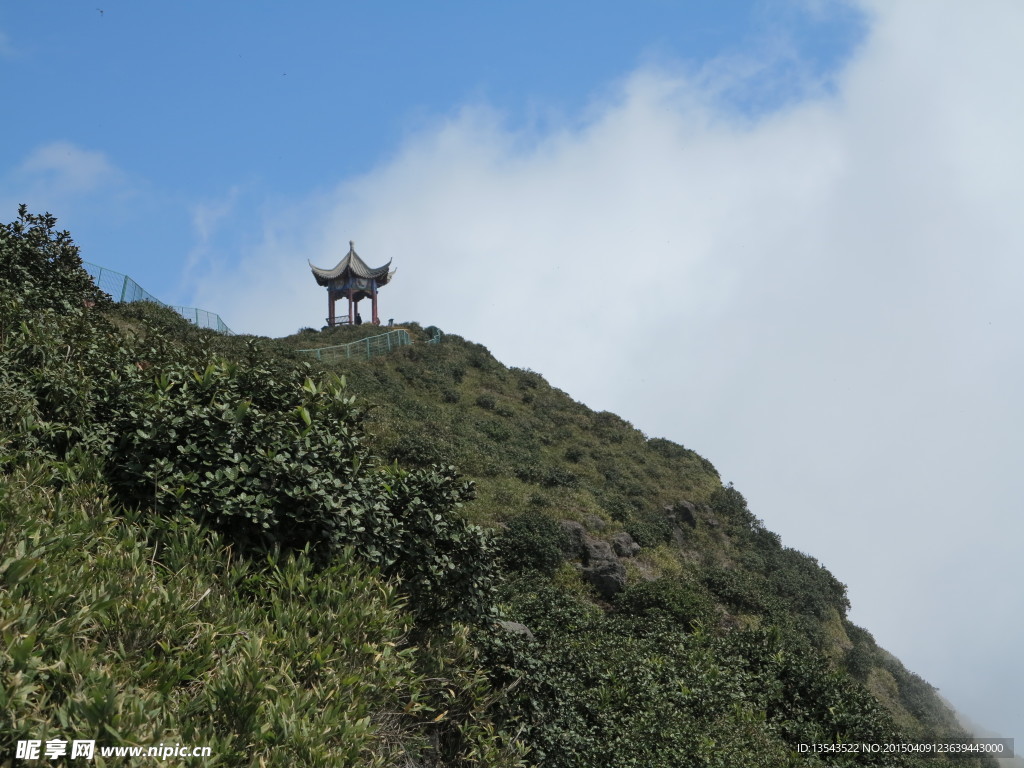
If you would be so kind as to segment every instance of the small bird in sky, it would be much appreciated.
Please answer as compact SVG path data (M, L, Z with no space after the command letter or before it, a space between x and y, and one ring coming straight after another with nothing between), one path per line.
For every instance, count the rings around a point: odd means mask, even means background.
M103 17L104 11L104 10L100 8L96 8L96 9Z

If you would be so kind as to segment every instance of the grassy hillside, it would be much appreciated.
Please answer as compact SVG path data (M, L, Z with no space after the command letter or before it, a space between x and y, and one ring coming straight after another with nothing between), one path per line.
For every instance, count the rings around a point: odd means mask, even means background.
M686 643L750 642L789 659L812 658L822 667L797 674L832 674L843 702L878 712L863 719L908 738L923 739L959 732L955 719L928 684L875 644L869 632L848 622L846 588L812 557L786 547L748 508L739 490L723 485L713 465L690 449L660 438L650 439L614 414L594 412L547 384L538 373L503 367L481 346L447 334L442 344L402 349L389 357L333 367L345 373L350 389L370 405L375 449L386 458L410 464L453 463L476 483L480 498L467 510L476 523L499 528L506 553L503 614L536 629L542 653L563 654L561 631L542 638L543 627L563 628L561 611L597 607L586 630L617 643L639 631L644 636L659 620L687 630ZM538 570L536 553L562 532L541 521L579 521L593 542L614 542L625 533L640 546L635 556L619 558L625 572L625 588L613 595L604 594L585 578L586 553L574 559L564 541L561 555ZM741 706L736 718L707 723L708 733L726 733L748 717L775 716L777 722L764 730L788 741L826 739L841 731L840 720L802 730L793 723L821 717L822 711L795 711L785 727L785 706L745 694L722 702ZM626 765L624 756L606 763L613 713L589 713L608 732L594 742L593 764ZM573 677L552 699L545 720L570 701L577 685L593 685L593 680ZM622 715L638 706L627 696L611 709ZM572 597L573 605L557 610L543 603ZM631 667L650 663L641 654L623 661ZM650 701L642 705L652 710L682 704ZM649 754L635 764L654 765L659 757ZM328 343L341 343L346 331L336 330ZM612 668L601 674L629 676L629 670ZM678 660L667 684L678 684ZM650 679L637 689L650 698ZM749 685L734 666L737 686ZM661 713L658 729L672 728ZM763 764L783 765L778 754ZM790 690L781 697L800 698L803 694ZM587 764L577 757L565 765Z
M91 286L68 235L56 232L52 219L23 214L0 231L0 660L0 765L12 764L14 743L21 739L95 738L99 745L177 743L212 747L203 765L444 766L912 766L925 763L918 755L801 753L800 743L887 742L959 735L954 719L930 688L846 619L846 589L813 558L785 547L703 457L668 440L649 439L614 414L592 412L530 371L505 368L481 346L454 336L397 350L385 357L325 366L296 350L342 343L377 329L308 330L277 340L217 336L151 304L114 306ZM407 325L421 343L430 334Z

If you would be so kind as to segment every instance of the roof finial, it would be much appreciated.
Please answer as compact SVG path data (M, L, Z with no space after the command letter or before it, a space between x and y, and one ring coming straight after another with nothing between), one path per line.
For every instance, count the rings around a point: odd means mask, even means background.
M350 240L350 250L354 250L354 241Z

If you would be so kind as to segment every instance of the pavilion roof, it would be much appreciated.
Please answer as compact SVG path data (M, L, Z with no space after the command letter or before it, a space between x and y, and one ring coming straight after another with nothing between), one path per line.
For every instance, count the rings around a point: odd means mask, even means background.
M345 282L352 277L376 280L378 287L387 284L394 272L389 270L391 260L381 267L369 268L354 250L354 242L350 241L350 250L333 269L325 269L309 264L318 284L326 286L331 282Z

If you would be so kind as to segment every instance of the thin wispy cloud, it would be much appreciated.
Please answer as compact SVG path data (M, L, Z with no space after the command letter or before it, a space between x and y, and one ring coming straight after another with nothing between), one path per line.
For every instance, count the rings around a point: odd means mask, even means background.
M18 200L10 199L5 194L0 204L5 209L14 209L18 203L25 203L34 211L48 210L59 211L64 217L75 207L87 206L97 193L126 195L130 193L130 185L126 174L116 167L106 153L80 147L69 141L55 141L35 147L15 165L4 172L4 189L17 189Z
M188 279L197 268L201 270L205 268L205 263L216 251L215 242L237 211L242 191L240 186L235 185L219 198L205 200L191 206L191 216L195 242L186 259L184 277Z
M102 152L83 149L68 141L57 141L38 147L21 163L17 172L38 178L40 183L49 185L71 194L93 191L99 187L118 180L120 173L112 164L106 155Z

